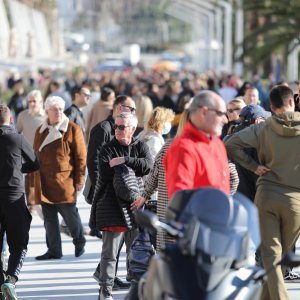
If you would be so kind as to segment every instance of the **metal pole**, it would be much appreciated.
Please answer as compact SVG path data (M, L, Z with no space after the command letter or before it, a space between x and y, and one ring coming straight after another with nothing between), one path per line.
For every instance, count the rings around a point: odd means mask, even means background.
M242 4L242 0L236 0L236 14L235 18L236 22L235 31L235 43L237 47L235 54L235 58L234 69L236 74L240 76L244 75L243 74L243 63L240 58L243 52L243 47L242 45L244 37L244 14Z

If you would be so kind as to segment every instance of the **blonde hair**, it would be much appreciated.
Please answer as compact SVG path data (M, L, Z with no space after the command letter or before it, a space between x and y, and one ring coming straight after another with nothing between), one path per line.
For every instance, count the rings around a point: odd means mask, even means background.
M181 114L180 120L178 125L177 130L175 137L176 138L180 135L184 128L189 118L189 113L188 109L185 109Z
M242 97L239 97L235 98L232 100L228 102L226 106L230 105L228 104L232 105L241 110L242 108L246 106L246 104L243 99Z
M138 121L138 127L144 128L144 126L148 121L150 117L153 110L153 106L152 102L150 98L146 96L140 96L135 100L136 108L136 114Z
M164 124L166 122L170 122L174 119L175 115L173 111L173 110L167 108L161 107L156 107L153 111L146 126L146 130L148 130L150 129L155 131L161 134L163 130Z

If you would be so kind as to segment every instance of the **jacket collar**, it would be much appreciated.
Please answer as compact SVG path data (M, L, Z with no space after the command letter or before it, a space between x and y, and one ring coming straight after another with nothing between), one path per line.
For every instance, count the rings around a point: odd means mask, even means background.
M69 120L64 113L61 122L54 126L49 125L47 121L49 121L47 119L44 121L39 131L41 133L42 133L47 129L49 130L48 134L43 142L40 147L39 149L40 153L42 149L47 145L58 139L62 138L62 133L60 132L66 132L68 127L69 121Z
M188 121L186 125L185 126L184 130L182 134L185 135L191 135L195 138L199 140L201 140L207 143L208 143L214 138L216 138L208 134L203 131L200 130L195 127L191 122L192 121Z
M73 108L77 110L80 115L83 116L83 114L81 110L80 109L76 104L72 103L72 105L71 105Z

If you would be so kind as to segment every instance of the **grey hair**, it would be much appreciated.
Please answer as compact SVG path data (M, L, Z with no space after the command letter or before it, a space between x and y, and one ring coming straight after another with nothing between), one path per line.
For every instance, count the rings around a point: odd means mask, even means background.
M196 111L197 111L199 107L206 106L210 107L214 105L214 93L211 91L205 90L207 91L202 91L194 97L188 109L189 113L192 114Z
M129 120L129 124L128 125L136 128L137 126L138 121L136 115L129 112L123 112L118 115L117 116L116 118L128 119Z
M38 100L42 101L43 97L42 99L42 95L40 91L40 90L33 90L29 92L27 96L27 100L31 97L32 97Z
M51 107L55 105L57 105L63 108L64 110L65 106L65 102L61 97L57 96L51 96L47 97L47 98L45 102L45 110L47 110Z

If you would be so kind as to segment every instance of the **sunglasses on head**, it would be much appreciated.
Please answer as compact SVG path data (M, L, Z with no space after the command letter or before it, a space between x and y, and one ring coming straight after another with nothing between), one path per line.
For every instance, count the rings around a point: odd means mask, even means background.
M131 113L133 113L137 110L133 107L121 104L121 106L129 109Z
M131 127L129 124L129 126L121 125L114 124L113 126L114 130L118 129L122 131L126 129L124 128Z

